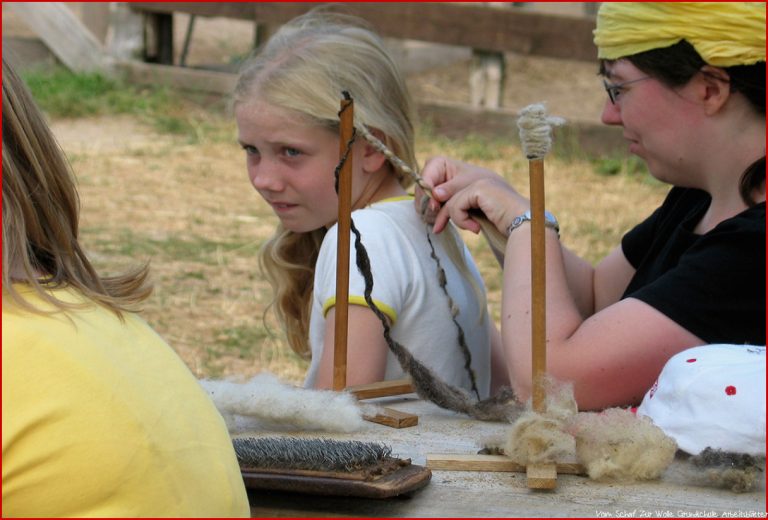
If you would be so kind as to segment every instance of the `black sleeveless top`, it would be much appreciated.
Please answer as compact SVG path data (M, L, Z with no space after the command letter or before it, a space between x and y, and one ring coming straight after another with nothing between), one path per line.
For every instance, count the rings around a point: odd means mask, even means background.
M766 344L766 238L765 203L760 203L723 222L704 235L697 235L693 231L712 201L707 193L699 190L674 187L663 204L647 219L626 234L622 240L623 253L636 271L622 298L632 297L647 303L707 343Z

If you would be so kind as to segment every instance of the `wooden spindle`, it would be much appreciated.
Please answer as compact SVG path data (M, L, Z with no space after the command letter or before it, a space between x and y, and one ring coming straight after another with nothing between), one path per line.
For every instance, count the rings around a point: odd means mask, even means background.
M350 253L352 174L352 154L350 150L340 171L338 184L337 257L337 271L336 288L334 350L333 375L333 390L342 391L346 386L349 292L349 261ZM354 130L354 107L352 99L343 99L341 103L340 118L340 158L344 157Z
M532 407L535 412L542 413L546 412L546 391L545 386L546 360L546 275L544 197L544 172L543 159L534 159L529 162L531 216L531 271L532 291L531 296L532 334Z

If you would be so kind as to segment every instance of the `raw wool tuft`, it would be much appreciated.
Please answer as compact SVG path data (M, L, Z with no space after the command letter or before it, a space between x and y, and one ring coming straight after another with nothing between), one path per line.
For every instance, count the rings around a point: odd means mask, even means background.
M673 473L686 481L696 485L728 489L734 492L748 492L760 488L765 488L765 457L758 457L747 454L728 452L711 448L707 448L699 454L686 459L683 464L678 464Z
M639 417L626 409L612 408L598 413L580 413L571 420L569 428L575 437L577 458L586 468L590 478L597 480L650 480L659 478L673 460L677 447L676 443L646 417Z
M562 421L567 421L574 417L578 412L578 406L575 399L572 383L559 382L550 377L545 376L546 405L547 415Z
M361 429L364 424L363 414L375 413L375 407L368 405L362 408L351 394L326 390L315 390L299 388L282 383L272 374L262 373L244 383L222 380L199 380L201 385L211 397L219 412L223 415L230 432L250 430L272 426L292 427L303 430L319 430L333 432L353 432Z
M553 116L547 116L547 111L544 103L538 103L527 106L520 111L517 123L523 151L528 160L543 159L550 150L552 143L552 126L560 126L565 123L565 119Z
M734 492L747 492L765 485L765 458L707 448L699 454L673 465L678 444L647 417L637 415L626 409L613 408L598 412L578 412L572 385L559 383L549 377L547 381L547 407L545 413L539 414L529 409L514 422L501 452L519 464L577 461L585 467L590 478L594 480L613 481L653 480L662 477L697 485L730 489ZM480 453L498 454L501 443L489 438Z
M546 412L541 414L529 410L514 423L504 449L508 457L521 464L577 461L586 467L590 479L598 480L645 480L659 478L672 461L676 450L676 443L648 419L636 416L627 410L615 408L598 413L578 412L571 384L558 383L550 378L546 384L547 389Z
M577 412L577 406L573 394L572 385L559 383L549 378L545 384L547 390L546 395L546 413L542 414L530 410L530 401L528 404L529 408L513 425L504 449L505 453L514 461L521 464L554 462L573 459L575 455L575 440L566 430L566 424Z
M556 462L560 460L572 459L575 451L575 442L573 437L565 432L564 424L562 420L532 411L527 411L515 422L509 436L505 449L506 455L519 464Z

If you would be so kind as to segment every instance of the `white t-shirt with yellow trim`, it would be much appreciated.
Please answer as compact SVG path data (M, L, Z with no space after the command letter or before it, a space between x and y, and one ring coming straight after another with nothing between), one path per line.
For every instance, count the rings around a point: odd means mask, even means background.
M248 500L230 438L223 419L187 367L166 342L135 314L124 313L124 322L106 308L93 304L86 308L46 315L28 313L4 300L2 315L2 484L3 513L7 516L58 517L249 517ZM77 291L60 288L52 293L63 302L85 302ZM52 308L27 288L19 285L18 289L31 304L44 309Z
M388 317L392 325L392 337L446 382L471 390L470 379L464 367L464 358L459 348L457 328L453 322L447 298L439 284L437 270L427 239L427 228L414 209L412 196L383 200L366 208L354 211L352 216L370 258L374 283L372 296L375 303ZM444 234L430 236L447 278L447 290L460 311L457 319L462 327L472 356L472 366L481 396L488 397L490 385L490 344L487 306L477 300L473 286L450 260L444 246ZM309 387L315 384L323 347L326 323L325 315L336 302L337 226L332 226L326 235L320 250L316 268L310 325L311 363L304 384ZM365 283L356 266L356 253L351 235L349 304L365 306L364 293ZM397 379L405 376L394 355L390 352L387 357L385 380ZM478 286L484 290L482 279L467 248L461 244L465 260Z

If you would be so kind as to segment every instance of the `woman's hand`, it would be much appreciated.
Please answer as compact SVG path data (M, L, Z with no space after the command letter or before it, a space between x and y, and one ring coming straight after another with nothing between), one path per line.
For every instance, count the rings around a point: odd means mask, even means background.
M422 172L425 185L431 188L434 199L429 201L427 208L428 221L434 222L434 233L440 233L451 219L458 227L478 233L481 227L475 219L480 211L500 232L504 233L515 217L530 207L528 201L516 192L502 177L491 171L477 166L443 157L436 157L428 160ZM416 203L420 206L423 193L417 189Z

